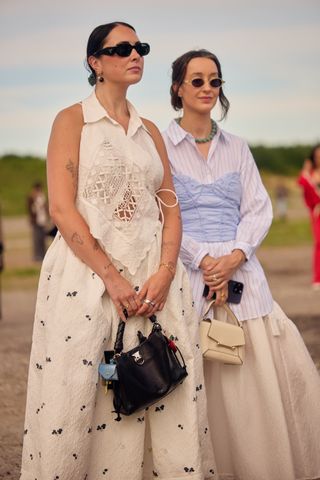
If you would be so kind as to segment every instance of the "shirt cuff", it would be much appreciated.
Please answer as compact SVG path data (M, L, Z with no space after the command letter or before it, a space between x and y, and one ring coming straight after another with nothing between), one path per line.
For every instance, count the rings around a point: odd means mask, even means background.
M206 249L202 248L201 248L197 254L195 255L193 260L191 264L192 269L197 270L200 268L199 265L204 257L207 255L209 255L209 253Z
M249 244L244 242L238 241L236 241L234 245L232 250L239 249L243 251L247 260L249 260L254 253L255 249Z

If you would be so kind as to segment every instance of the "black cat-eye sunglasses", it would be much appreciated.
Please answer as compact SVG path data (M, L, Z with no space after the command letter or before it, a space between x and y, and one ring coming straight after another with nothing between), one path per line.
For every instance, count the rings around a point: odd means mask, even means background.
M121 57L128 57L131 53L134 48L140 56L147 56L150 51L150 45L147 43L136 42L133 46L128 42L124 42L112 47L106 47L101 49L94 53L94 56L106 55L109 56L117 55Z

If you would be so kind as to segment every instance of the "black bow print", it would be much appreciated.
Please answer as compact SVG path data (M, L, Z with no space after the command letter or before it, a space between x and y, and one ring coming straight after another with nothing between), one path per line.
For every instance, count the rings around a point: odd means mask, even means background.
M89 361L85 359L82 360L82 361L84 365L90 366L94 365L92 363L92 361Z
M195 471L192 467L188 468L189 467L184 467L185 472L186 472L190 473Z
M156 411L161 411L162 410L163 411L165 407L163 406L165 405L161 405L161 406L156 407L155 411L158 412Z
M104 430L106 428L106 424L102 424L97 426L97 430Z
M64 431L62 430L64 429L60 428L56 430L54 430L52 431L52 435L59 435Z
M72 291L74 292L69 292L65 295L68 297L74 297L79 293L76 291Z

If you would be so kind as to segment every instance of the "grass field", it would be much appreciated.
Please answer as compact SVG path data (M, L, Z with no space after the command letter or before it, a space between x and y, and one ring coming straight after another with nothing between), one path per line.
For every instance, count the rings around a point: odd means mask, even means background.
M310 244L312 240L307 210L303 203L301 193L296 181L297 171L297 165L293 175L285 175L264 170L261 173L263 181L275 206L275 219L268 235L262 244L266 246L297 245ZM0 158L0 176L1 180L0 193L0 204L2 215L8 217L24 216L26 212L26 198L34 181L42 181L46 187L46 164L44 160L32 157L21 157L14 155L7 155ZM288 204L288 217L286 223L277 220L276 204L274 198L275 189L280 184L285 185L289 191ZM11 243L19 239L23 240L22 236L31 235L28 231L22 232L18 231L8 239ZM294 166L303 152L293 148L292 152L296 155ZM263 148L262 164L266 162L268 151ZM16 272L15 276L20 278L24 275L23 271ZM29 271L24 274L29 277L34 275ZM6 281L10 281L10 273ZM284 155L283 148L280 153ZM279 157L284 162L284 157ZM274 149L273 154L277 153Z
M274 220L272 225L267 236L263 242L262 246L288 246L307 245L312 242L312 238L311 234L310 223L308 219L301 219L284 221Z

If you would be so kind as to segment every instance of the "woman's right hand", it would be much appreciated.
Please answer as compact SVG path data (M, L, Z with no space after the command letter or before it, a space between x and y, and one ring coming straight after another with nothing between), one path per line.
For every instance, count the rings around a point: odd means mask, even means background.
M119 315L121 319L125 321L126 317L123 311L125 309L127 312L129 317L135 315L138 310L142 305L137 293L129 282L114 268L114 271L108 275L108 277L104 279L104 283L107 291L116 308Z

